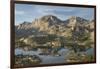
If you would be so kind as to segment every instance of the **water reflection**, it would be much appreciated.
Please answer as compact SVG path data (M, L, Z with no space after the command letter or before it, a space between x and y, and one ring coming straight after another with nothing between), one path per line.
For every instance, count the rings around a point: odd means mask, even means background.
M58 55L59 53L60 55L53 56L52 54L44 55L40 55L40 53L43 53L43 49L40 49L40 48L36 50L26 51L24 51L24 50L20 48L16 48L15 51L15 55L21 54L26 55L36 55L43 61L39 64L44 64L57 63L64 63L65 62L64 57L65 59L65 55L68 51L68 49L67 48L63 48L58 51Z

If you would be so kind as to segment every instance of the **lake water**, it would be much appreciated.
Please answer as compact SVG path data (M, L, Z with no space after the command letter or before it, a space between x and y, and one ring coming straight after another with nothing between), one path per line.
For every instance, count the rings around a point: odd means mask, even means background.
M24 51L24 50L20 48L16 48L15 51L15 55L21 54L26 55L35 55L39 56L42 61L40 64L49 64L53 63L51 64L56 63L65 63L67 61L64 60L66 56L65 56L68 52L69 50L67 48L63 48L58 51L59 54L61 54L61 56L57 56L47 55L39 55L40 52L41 54L41 50L33 51L35 50L29 51ZM85 53L89 55L94 55L94 49L92 48L88 50L85 52Z
M38 54L42 52L40 50L34 51L24 51L24 50L20 48L16 48L15 51L15 55L21 54L26 55L35 55L39 56L42 61L40 64L45 64L58 63L64 63L65 62L64 57L65 59L65 53L66 55L69 50L64 48L63 48L57 52L62 55L60 56L56 56L48 55L44 56L46 55L40 55Z

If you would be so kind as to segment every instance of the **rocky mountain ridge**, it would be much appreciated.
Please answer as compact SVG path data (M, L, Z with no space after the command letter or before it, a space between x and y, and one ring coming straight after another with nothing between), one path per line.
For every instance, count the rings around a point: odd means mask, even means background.
M63 21L56 17L56 16L51 15L47 15L45 16L44 16L38 19L35 19L32 23L28 22L24 22L16 26L15 27L15 32L17 36L22 36L20 37L25 36L35 35L42 34L55 34L59 36L64 36L64 37L72 35L71 34L70 32L76 28L75 32L76 31L81 32L90 32L91 29L93 30L91 32L94 32L94 21L93 20L91 21L85 19L80 17L72 16L67 19L68 20Z

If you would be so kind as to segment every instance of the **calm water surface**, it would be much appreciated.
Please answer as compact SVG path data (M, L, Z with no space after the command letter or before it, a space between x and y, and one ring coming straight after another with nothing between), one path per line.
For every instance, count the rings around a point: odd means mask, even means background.
M39 56L42 61L41 64L45 64L56 63L62 63L67 62L63 59L65 58L65 54L67 54L69 50L67 48L63 48L57 52L62 55L60 56L56 56L48 55L44 56L46 55L39 55L40 52L41 54L41 50L33 51L35 50L29 51L24 51L24 50L20 48L16 48L15 51L15 55L21 54L26 55L35 55ZM93 55L94 51L92 47L91 49L87 50L86 53L91 55L92 53Z

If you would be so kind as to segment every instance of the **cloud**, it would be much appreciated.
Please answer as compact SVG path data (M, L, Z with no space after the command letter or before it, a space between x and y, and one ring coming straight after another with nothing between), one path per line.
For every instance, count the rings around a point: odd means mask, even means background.
M26 21L31 21L37 18L39 18L46 15L52 15L56 16L62 20L66 20L68 17L73 16L77 16L82 17L88 19L94 18L93 17L94 13L94 9L93 8L89 8L77 7L69 7L65 6L67 7L56 6L42 5L34 5L30 4L32 5L20 4L16 4L16 8L15 6L16 10L15 9L16 18L16 23L24 21L28 20Z
M18 15L24 15L26 13L23 11L19 10L15 10L15 14Z
M34 10L37 11L35 12L41 15L49 15L49 14L53 15L62 16L66 16L78 13L76 12L77 10L77 8L68 7L64 7L52 6L36 6ZM42 8L41 9L41 7L42 7Z

